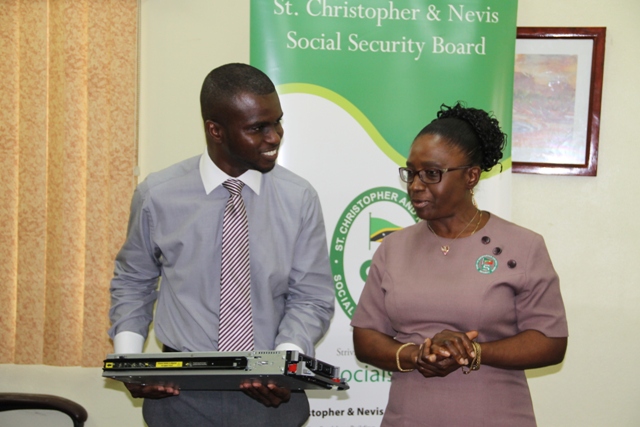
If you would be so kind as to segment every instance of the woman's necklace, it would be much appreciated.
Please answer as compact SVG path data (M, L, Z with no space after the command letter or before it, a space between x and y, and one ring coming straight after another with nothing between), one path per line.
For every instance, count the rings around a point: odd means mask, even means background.
M456 240L469 226L474 220L480 211L480 216L476 226L470 236L474 234L477 230L479 226L482 219L482 211L477 209L476 212L472 218L462 230L458 234L455 238L451 240ZM450 245L442 244L440 248L444 256L448 254L450 250ZM429 229L436 237L442 243L442 241L432 228L427 221L427 225Z

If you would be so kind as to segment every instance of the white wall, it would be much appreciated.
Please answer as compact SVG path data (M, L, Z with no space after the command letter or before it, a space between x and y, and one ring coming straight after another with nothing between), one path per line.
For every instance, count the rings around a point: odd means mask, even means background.
M640 228L632 215L640 211L639 192L634 177L640 165L640 145L636 141L636 113L640 108L640 51L637 46L640 35L640 2L636 0L519 0L518 26L607 26L607 34L598 177L570 177L515 174L513 180L513 220L544 235L556 268L559 273L570 325L569 350L562 366L528 372L539 425L543 427L594 426L637 426L640 418L640 388L634 362L640 351L640 340L634 335L640 322L640 270L634 265L640 257ZM249 62L249 0L143 0L140 137L140 164L142 176L187 157L201 153L204 147L198 103L200 85L208 70L227 62ZM100 369L0 365L0 391L54 393L78 401L90 412L88 426L142 426L138 403L127 397L119 384L105 383L100 377ZM209 36L202 39L199 28L208 28ZM18 426L33 425L25 421L12 424Z
M139 160L141 177L204 151L205 141L199 105L199 94L204 77L215 67L230 62L249 62L249 1L201 0L142 0L142 45ZM208 37L202 38L203 28L207 28Z
M598 177L570 177L515 174L513 182L513 220L544 235L559 276L568 316L570 333L567 356L559 371L551 375L541 375L545 370L530 373L530 383L540 426L640 426L640 388L633 364L640 351L640 340L634 335L640 323L640 272L636 266L640 253L640 227L633 215L640 210L640 195L636 183L640 146L637 142L637 112L640 106L640 56L637 41L640 37L640 3L636 0L520 0L518 26L607 26L598 169Z

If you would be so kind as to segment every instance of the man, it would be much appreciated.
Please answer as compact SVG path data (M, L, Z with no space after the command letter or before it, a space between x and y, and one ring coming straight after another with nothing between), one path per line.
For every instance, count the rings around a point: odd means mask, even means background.
M200 97L207 147L204 155L183 161L148 177L136 190L133 197L127 239L116 259L115 273L111 286L112 302L110 335L113 339L116 353L140 353L152 318L157 338L164 344L165 351L222 351L295 349L309 355L314 355L314 346L327 330L334 308L334 298L323 219L317 194L306 181L275 163L283 136L281 107L274 85L264 73L246 64L228 64L212 70L204 81ZM310 415L306 394L256 382L241 385L242 391L182 391L169 387L127 385L133 397L146 397L142 412L149 426L301 426ZM157 296L155 320L152 311ZM156 288L160 276L162 281L158 292Z

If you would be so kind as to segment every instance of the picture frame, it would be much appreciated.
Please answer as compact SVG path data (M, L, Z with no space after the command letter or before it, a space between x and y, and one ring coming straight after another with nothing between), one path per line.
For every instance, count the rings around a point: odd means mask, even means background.
M596 176L598 153L606 29L605 27L517 27L512 144L512 158L513 172L556 175Z

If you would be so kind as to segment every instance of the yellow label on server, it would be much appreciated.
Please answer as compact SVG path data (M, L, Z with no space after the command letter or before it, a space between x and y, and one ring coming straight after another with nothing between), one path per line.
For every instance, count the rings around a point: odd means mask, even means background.
M179 361L164 361L162 362L156 362L156 367L159 368L176 368L181 367L183 366L183 362Z
M109 369L114 367L114 363L110 362L106 362L108 363L105 363L105 368L108 369Z

